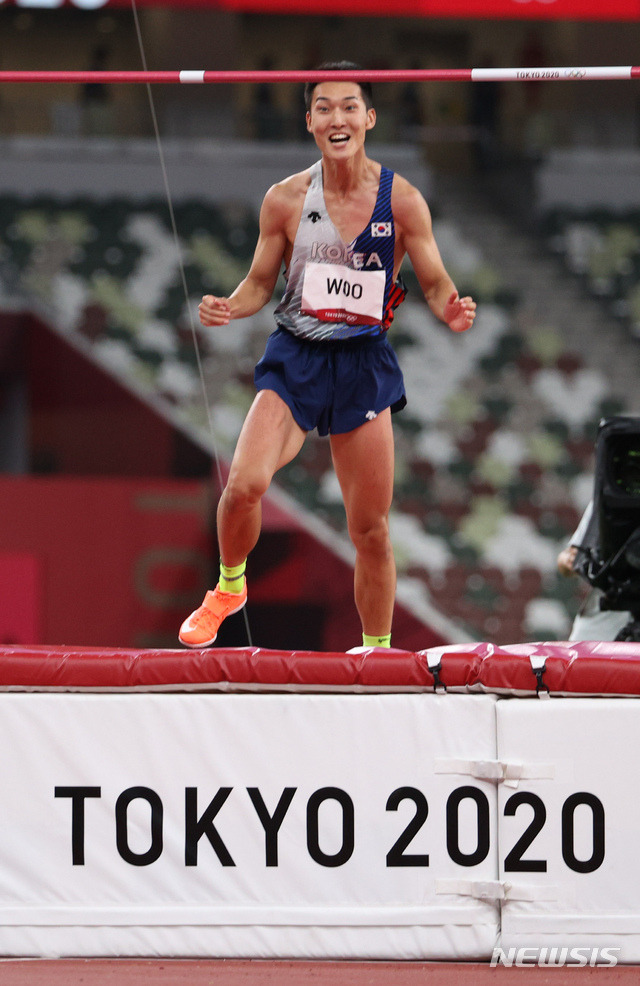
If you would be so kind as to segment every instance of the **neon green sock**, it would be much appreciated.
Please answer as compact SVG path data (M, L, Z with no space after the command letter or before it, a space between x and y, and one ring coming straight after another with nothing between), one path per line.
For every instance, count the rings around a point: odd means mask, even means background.
M391 633L384 636L374 636L363 633L362 637L363 639L363 645L366 647L383 647L390 648Z
M238 593L242 592L244 585L244 581L246 565L246 558L240 565L234 566L227 566L220 562L220 576L219 581L220 589L225 592Z

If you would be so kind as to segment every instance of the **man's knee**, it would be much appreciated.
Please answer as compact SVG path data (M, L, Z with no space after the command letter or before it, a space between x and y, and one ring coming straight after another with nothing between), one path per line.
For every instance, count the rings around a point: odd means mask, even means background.
M387 517L374 518L365 524L354 524L350 526L349 531L352 542L359 555L383 558L392 553Z
M269 484L266 478L258 475L240 475L230 477L223 494L224 505L226 510L233 512L251 509L258 504L266 492Z

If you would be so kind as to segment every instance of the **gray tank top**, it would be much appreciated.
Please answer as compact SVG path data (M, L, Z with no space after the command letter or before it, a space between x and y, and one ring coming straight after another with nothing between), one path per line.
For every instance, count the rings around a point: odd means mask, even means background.
M309 340L322 341L377 335L386 331L393 318L393 312L407 293L401 281L393 282L395 231L390 200L394 173L383 167L374 211L365 229L349 244L345 243L328 215L323 192L322 163L318 162L310 168L310 180L287 274L287 283L283 297L275 312L276 323L295 335Z

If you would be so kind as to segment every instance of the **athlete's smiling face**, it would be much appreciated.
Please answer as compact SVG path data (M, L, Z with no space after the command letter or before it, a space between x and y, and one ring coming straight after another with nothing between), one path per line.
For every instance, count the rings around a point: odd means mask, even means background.
M358 84L350 82L322 82L317 85L313 91L310 109L306 117L308 131L313 134L317 145L324 154L336 158L351 157L364 143L366 131L372 129L376 120L375 110L367 107Z

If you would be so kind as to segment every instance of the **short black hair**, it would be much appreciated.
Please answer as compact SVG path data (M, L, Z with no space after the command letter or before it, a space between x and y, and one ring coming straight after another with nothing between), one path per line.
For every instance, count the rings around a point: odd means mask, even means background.
M345 60L336 62L325 62L315 67L317 71L359 71L363 68L357 63ZM361 93L367 109L373 108L373 94L371 82L362 81L357 83L360 87ZM314 89L321 83L317 81L310 81L305 84L304 91L304 101L307 112L310 112Z

